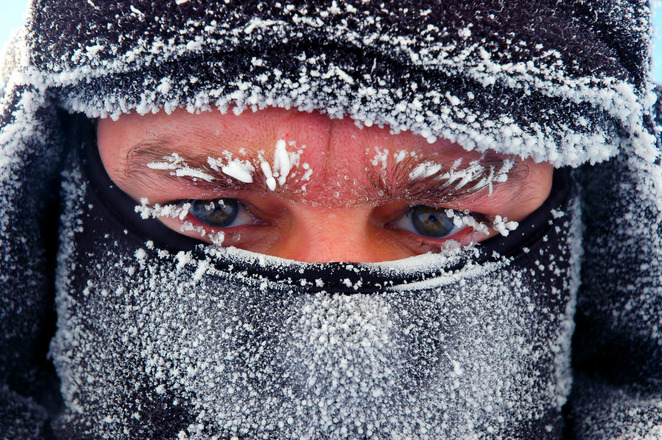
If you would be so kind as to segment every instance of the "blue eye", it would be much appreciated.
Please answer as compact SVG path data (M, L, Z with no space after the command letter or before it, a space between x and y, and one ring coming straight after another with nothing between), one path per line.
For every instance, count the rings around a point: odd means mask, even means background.
M187 202L191 204L188 212L199 221L209 226L216 228L226 228L250 224L254 223L254 218L249 214L244 206L237 199L223 198L224 199L206 200L191 200Z
M401 229L406 230L425 237L440 239L450 237L463 230L467 226L462 224L458 227L455 223L454 218L449 216L447 209L421 205L412 208L403 216L392 224Z

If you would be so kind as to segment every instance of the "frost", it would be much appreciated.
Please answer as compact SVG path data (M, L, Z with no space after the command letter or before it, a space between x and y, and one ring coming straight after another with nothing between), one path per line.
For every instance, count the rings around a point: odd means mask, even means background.
M512 50L523 50L528 59L514 64L510 51L490 52L470 24L451 31L427 21L430 8L410 11L425 23L418 38L385 31L383 22L371 15L362 18L365 25L357 29L329 19L336 14L336 8L322 9L314 17L304 8L281 3L285 15L277 19L252 17L237 21L235 26L210 19L193 20L183 32L186 36L166 44L160 39L150 42L137 37L129 51L120 51L118 45L95 43L86 47L104 46L103 52L117 55L103 58L93 48L88 62L69 66L64 58L48 76L31 67L21 73L20 80L42 87L63 87L78 82L91 81L121 72L134 71L180 60L201 50L220 51L227 47L242 49L270 38L291 42L304 34L323 34L343 47L372 47L384 53L392 53L396 60L408 62L435 77L439 74L465 79L479 85L470 91L438 91L424 78L410 85L411 93L386 84L378 75L360 75L349 67L334 64L320 54L301 53L296 56L305 68L298 77L286 77L277 64L256 56L252 71L233 84L221 84L210 90L193 92L197 79L188 77L175 84L171 77L147 78L144 88L131 100L116 94L83 98L79 95L65 97L67 108L84 112L93 118L118 115L136 110L141 113L184 107L193 112L214 108L243 110L269 107L296 108L302 111L320 110L332 117L349 116L360 124L388 126L397 131L410 130L431 141L444 138L479 151L492 150L550 162L557 166L601 161L616 154L619 146L608 126L584 115L567 121L574 126L557 131L554 118L540 111L538 120L517 121L513 119L507 124L468 104L496 84L509 94L528 95L534 92L564 105L588 105L602 111L632 134L629 141L647 157L656 154L642 121L650 97L639 97L633 85L610 76L577 76L574 67L564 64L564 55L557 49L521 41L522 46L512 44ZM339 14L362 14L350 5L338 6ZM144 20L145 13L130 5L131 12ZM366 68L371 74L376 66Z
M144 198L140 200L140 205L136 205L135 212L140 214L143 219L163 217L176 218L180 220L184 220L188 214L191 205L190 203L162 205L158 204L150 205L148 199Z
M89 57L95 57L98 53L104 49L105 49L105 45L92 45L94 46L89 46L85 49Z
M489 226L485 223L478 221L474 216L467 213L459 213L454 210L450 209L445 210L447 216L453 220L454 225L458 228L471 227L475 231L482 234L489 234Z
M135 14L141 16L139 17L143 17L146 15L143 12L136 8L132 5L130 5L130 10Z
M266 180L267 187L268 187L270 191L274 191L276 188L276 181L273 175L270 164L265 161L260 162L260 166L262 170Z
M553 209L552 208L551 213L555 219L561 218L562 217L566 215L565 211Z
M507 217L502 217L498 214L492 224L493 228L503 236L508 236L510 232L515 230L518 226L518 222L512 221L508 221Z
M284 185L291 169L291 165L290 160L288 153L286 149L286 144L284 140L278 140L275 147L274 154L273 173L274 177L278 178L278 182L280 186Z
M299 166L300 155L302 150L288 152L284 140L278 140L274 152L273 167L266 161L261 152L258 160L252 161L236 157L234 153L227 151L222 152L224 157L207 157L207 162L209 169L189 166L184 159L176 153L163 157L163 161L154 161L147 164L150 169L171 171L171 175L203 180L207 182L215 181L219 178L213 175L210 170L220 173L240 182L249 184L254 182L256 170L260 170L264 178L265 183L269 190L275 191L277 182L281 187L287 183L288 177L293 178L297 174L292 172L294 168ZM313 173L309 164L305 164L301 167L305 170L303 175L298 175L295 183L309 180Z
M183 158L176 153L172 153L172 155L164 157L164 162L151 162L146 165L151 169L160 170L173 170L171 174L180 177L189 177L198 178L210 182L216 179L208 173L201 169L189 167L185 162Z
M146 253L144 249L138 249L135 253L135 255L136 259L140 260L144 260L145 259L147 254Z
M371 164L376 167L379 165L382 171L386 170L389 152L388 149L384 149L379 147L374 147L375 154L371 160Z
M462 160L460 157L453 165L449 167L442 163L431 161L426 161L419 164L410 172L409 176L410 180L433 178L444 182L444 187L452 187L453 191L464 189L471 181L474 185L468 189L472 192L477 192L485 188L488 188L488 195L492 196L494 183L504 183L514 165L514 160L510 159L505 159L501 165L484 165L478 160L470 162L468 166L461 168ZM399 152L395 158L397 162L402 160L403 156Z
M230 161L227 165L222 167L221 169L223 173L240 181L246 183L252 183L253 181L252 173L256 170L251 164L245 161L241 161L236 159Z
M466 39L470 37L471 35L471 31L469 27L468 27L458 31L458 36L459 34L460 38Z
M256 429L254 438L292 437L303 438L319 434L331 438L368 435L382 439L381 433L414 438L421 434L411 426L425 427L427 438L471 438L478 423L488 423L496 435L507 431L513 419L539 421L537 414L560 410L569 391L569 356L575 283L553 293L557 301L544 310L537 304L549 294L540 287L539 280L576 280L579 268L576 248L563 259L541 252L549 243L541 240L535 244L535 274L511 258L498 257L486 262L476 262L481 246L463 248L451 242L442 252L376 264L305 264L230 248L208 246L192 251L169 252L153 242L139 246L128 256L116 238L125 234L119 230L90 248L85 261L104 263L80 280L86 293L84 306L73 307L80 287L66 285L58 293L58 306L69 331L59 331L52 351L59 371L65 372L63 388L69 406L78 398L84 406L94 402L102 416L128 425L148 419L143 407L126 409L119 403L123 397L124 368L109 347L121 346L124 359L144 365L148 390L174 407L185 404L192 416L179 438L229 438L245 429ZM74 245L80 238L75 217L67 225L69 254L63 254L62 268L79 259ZM401 394L401 381L414 383L428 377L415 394ZM81 314L101 323L114 322L100 333L90 330ZM559 240L582 227L578 224L560 229ZM159 211L142 199L140 209L152 215ZM70 197L77 198L80 184L68 185ZM580 216L576 213L553 219L556 223ZM159 208L175 215L171 206ZM417 274L421 279L401 280ZM85 222L86 212L76 211ZM116 432L112 424L105 433Z
M394 152L394 157L396 164L402 162L407 156L409 152L406 150L401 150L395 153Z
M86 216L97 210L83 202L86 182L74 172L65 174L57 280L58 331L51 347L66 407L60 421L86 437L126 439L135 421L148 419L150 408L182 419L178 438L463 438L512 436L512 421L553 431L550 422L563 405L570 388L570 343L581 250L576 212L553 211L553 228L524 255L537 263L524 271L506 257L475 265L478 246L463 250L450 242L441 254L359 267L365 277L337 275L354 294L334 293L335 272L301 278L315 267L213 246L182 253L161 248L157 243L135 244L135 233L124 225L100 238ZM34 28L15 43L2 65L4 125L0 133L1 231L4 269L32 279L24 292L36 292L41 265L18 258L33 250L30 234L15 234L17 226L34 220L21 216L26 175L42 175L33 158L55 163L54 107L95 118L185 108L192 113L214 109L238 112L272 107L322 112L332 118L349 117L358 124L390 127L393 133L410 131L432 141L440 137L481 153L490 150L562 166L601 162L618 154L619 173L610 174L614 192L598 199L620 207L610 234L587 241L593 278L585 280L593 317L605 313L620 332L631 325L639 339L659 342L659 286L650 274L659 268L661 181L656 140L647 127L652 124L652 84L645 71L624 72L612 56L608 66L588 69L551 42L512 38L500 45L485 44L478 29L425 21L412 33L396 26L399 13L422 20L437 14L419 7L378 10L357 18L361 8L338 1L316 12L282 1L272 19L248 17L232 1L216 2L227 21L206 13L171 29L167 11L140 10L132 5L113 5L114 12L137 31L119 26L121 38L95 39L103 34L96 19L108 11L101 1L81 3L94 9L70 52L51 58L52 47L38 41L50 27ZM214 65L217 53L254 56L256 49L296 41L316 41L321 35L341 53L386 54L391 62L413 67L419 76L395 78L379 55L365 65L337 65L311 47L289 59L296 68L285 70L276 57L260 56L228 83L209 84L200 76L171 74L164 66L180 66L203 54L215 71L224 71L226 60ZM590 438L645 437L630 422L637 417L647 423L649 437L660 436L652 415L660 408L657 397L642 403L642 390L604 389L577 381L578 396L590 401L574 417ZM219 159L217 170L235 180L261 179L270 190L311 178L311 168L297 169L291 153L280 150L274 160L251 163L252 171L229 158ZM438 169L432 161L414 173L414 178L444 174L461 188L477 177L486 188L506 177L496 168ZM647 8L623 2L610 9L619 20L612 37L647 32ZM152 163L154 169L208 182L219 177L171 158ZM144 217L186 218L187 207L149 205L145 200L136 210ZM494 111L494 89L503 97L546 104L512 111ZM555 233L569 243L564 255L553 255L545 250ZM172 39L145 38L141 24L172 33ZM453 78L448 84L471 84L472 91L438 89L438 78ZM517 225L497 216L495 229L505 235ZM614 259L622 256L645 260L624 270ZM267 266L285 275L274 280L258 269ZM538 275L553 282L543 293L536 281ZM393 280L417 273L422 279L393 284ZM366 287L368 279L379 279L382 285ZM177 0L163 3L164 8L186 3ZM644 86L628 82L642 74Z
M273 154L273 161L271 165L260 153L259 162L259 168L262 172L268 189L275 192L277 186L283 186L287 183L288 177L295 177L293 172L294 167L298 167L302 150L296 151L288 151L285 140L280 139L276 143ZM298 178L297 182L305 181L309 180L313 172L309 164L306 163L301 166L305 170L304 175Z
M412 180L425 178L434 175L438 173L442 170L442 165L437 163L426 162L419 165L409 174L409 178Z
M164 95L168 94L172 88L172 86L171 82L169 78L164 78L161 82L157 88L158 92Z

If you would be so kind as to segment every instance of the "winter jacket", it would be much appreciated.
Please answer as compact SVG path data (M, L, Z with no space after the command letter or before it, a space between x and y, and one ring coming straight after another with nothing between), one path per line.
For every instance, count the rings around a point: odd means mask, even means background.
M650 5L644 0L378 2L352 1L259 2L178 0L34 1L25 28L5 50L0 123L0 243L3 249L0 270L0 433L3 438L179 438L662 438L662 307L660 221L659 106L650 74ZM399 265L298 264L198 244L138 218L128 197L112 185L100 164L94 142L94 120L128 113L169 112L181 106L190 111L249 111L272 107L312 111L413 132L431 140L445 137L469 150L492 151L548 162L559 168L550 200L519 227L521 232L466 250L419 257Z

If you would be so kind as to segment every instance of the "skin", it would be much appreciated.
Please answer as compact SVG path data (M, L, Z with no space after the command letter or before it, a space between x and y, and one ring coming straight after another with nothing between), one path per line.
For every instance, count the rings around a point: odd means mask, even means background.
M412 196L396 191L380 191L370 182L404 175L393 158L394 152L404 151L415 155L414 164L428 161L449 168L461 157L463 165L481 158L481 154L464 150L457 145L442 139L430 144L423 138L408 132L394 134L386 127L359 127L349 118L333 120L322 114L280 109L267 109L254 112L246 111L241 114L210 112L194 114L179 109L171 114L125 115L116 120L102 119L98 121L97 132L100 155L111 179L136 201L146 197L151 205L191 199L236 198L244 203L251 223L223 229L225 236L223 245L306 262L354 261L373 262L395 260L441 249L445 240L452 239L463 245L484 240L496 234L492 228L486 235L468 227L446 239L432 239L401 227L398 222L413 206L428 205L475 213L488 220L497 215L516 221L522 220L542 204L550 193L553 169L550 164L517 159L513 173L518 177L494 185L492 193L487 189L470 195L435 197L434 190L424 197ZM286 140L288 152L299 151L299 166L294 167L286 183L271 191L256 174L255 180L262 186L249 187L228 176L209 182L198 179L173 177L171 171L154 169L148 165L174 152L186 157L224 157L228 152L238 159L259 155L272 164L277 140ZM377 148L390 154L386 169L373 163ZM179 219L159 218L168 226L179 232L182 223ZM304 162L313 170L309 180L302 180ZM186 219L212 233L217 230L203 225L190 216ZM182 233L205 240L196 230L182 231ZM503 160L506 156L491 155L493 160Z

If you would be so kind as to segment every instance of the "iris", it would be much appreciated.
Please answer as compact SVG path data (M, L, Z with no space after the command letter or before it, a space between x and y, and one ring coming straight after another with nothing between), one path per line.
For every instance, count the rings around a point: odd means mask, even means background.
M212 227L222 228L232 226L240 211L240 204L236 199L226 198L225 199L207 200L190 200L191 206L188 212L198 220Z
M448 215L446 209L420 205L412 208L409 213L410 220L415 232L426 237L437 238L444 238L453 235L462 229L454 224L453 218Z

